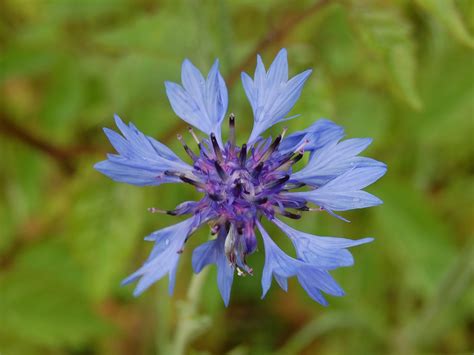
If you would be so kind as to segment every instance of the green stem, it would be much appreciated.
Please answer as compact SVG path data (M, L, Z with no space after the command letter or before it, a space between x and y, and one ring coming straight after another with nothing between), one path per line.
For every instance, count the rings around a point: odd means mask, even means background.
M173 354L178 355L183 355L185 352L188 345L196 336L207 328L210 324L210 318L203 316L198 316L197 312L206 278L210 268L207 267L198 274L194 274L191 279L186 298L179 306L179 316L174 339L172 344Z

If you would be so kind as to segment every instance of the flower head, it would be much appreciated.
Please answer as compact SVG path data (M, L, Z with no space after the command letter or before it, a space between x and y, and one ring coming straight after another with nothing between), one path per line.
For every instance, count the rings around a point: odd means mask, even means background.
M344 132L341 127L327 120L319 120L308 128L285 137L286 128L273 140L260 136L268 127L285 120L296 102L311 71L306 71L288 80L287 52L282 48L267 72L259 56L254 78L242 73L242 82L254 113L254 127L247 143L237 146L235 138L235 116L229 115L229 138L224 144L221 134L221 124L226 114L228 101L226 85L215 62L206 79L187 59L182 66L182 85L166 82L166 89L172 108L178 116L207 135L201 139L190 127L190 132L200 152L195 152L178 136L191 162L187 164L160 142L143 134L131 122L128 126L116 115L116 124L122 135L106 128L105 132L118 154L110 154L107 159L95 165L96 169L116 181L137 185L159 185L165 183L183 183L191 185L202 194L201 200L183 202L170 212L150 207L151 212L191 216L182 222L155 232L145 239L155 242L152 252L141 268L123 281L124 285L139 279L134 295L138 295L164 276L169 275L169 291L173 291L178 261L187 240L196 229L207 222L216 238L197 247L193 252L192 263L196 274L209 264L216 264L218 286L225 304L229 302L234 273L239 275L252 274L252 269L247 262L247 256L257 250L257 229L262 237L265 254L265 264L262 277L263 296L267 293L273 277L283 289L287 290L287 279L295 276L311 298L322 304L328 304L321 292L336 296L344 293L328 271L353 264L353 257L347 248L372 241L372 237L356 240L316 236L298 231L281 221L281 217L299 219L302 213L322 210L344 220L334 212L373 206L383 203L378 198L362 190L386 173L386 164L357 155L371 143L371 139L354 139L342 140ZM275 243L260 223L263 218L270 220L290 238L296 250L296 258L289 257ZM305 153L309 153L308 164L298 171L293 171L294 164L302 158Z

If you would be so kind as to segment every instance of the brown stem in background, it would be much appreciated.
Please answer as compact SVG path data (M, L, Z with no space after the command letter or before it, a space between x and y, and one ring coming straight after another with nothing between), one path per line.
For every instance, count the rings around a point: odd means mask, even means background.
M64 147L53 143L44 138L39 136L5 116L3 113L0 113L0 134L1 134L9 138L14 138L26 145L46 155L55 161L62 169L66 173L71 175L74 171L74 163L73 159L80 155L88 153L101 151L95 147L83 145Z
M1 113L0 118L0 133L9 138L15 138L28 146L45 154L58 163L60 167L64 169L65 172L71 173L73 168L70 159L70 150L55 145L45 139L34 134L5 116Z

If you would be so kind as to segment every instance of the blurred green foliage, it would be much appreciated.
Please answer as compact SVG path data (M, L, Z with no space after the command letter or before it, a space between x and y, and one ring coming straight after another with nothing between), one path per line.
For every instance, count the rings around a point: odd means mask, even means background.
M224 308L217 291L214 268L206 281L200 312L209 316L191 346L193 354L357 354L472 353L474 346L474 233L473 229L474 169L474 1L466 0L321 1L219 0L204 1L138 0L5 0L0 3L0 266L0 354L136 354L165 353L191 276L190 250L206 238L205 230L193 237L181 260L175 297L168 298L164 279L139 299L131 298L131 287L120 288L120 280L139 266L150 247L141 237L174 222L173 217L146 214L147 206L171 208L180 201L198 197L193 190L182 186L140 188L114 183L91 169L111 149L100 128L113 126L113 112L180 151L174 135L187 127L174 116L164 94L163 80L179 80L181 61L188 57L205 71L219 56L223 73L229 80L230 108L236 115L240 142L246 138L252 123L251 112L238 79L239 70L253 71L253 51L260 52L268 63L279 48L288 47L292 74L307 68L315 69L294 111L303 115L288 123L290 131L304 128L320 117L327 117L346 127L348 137L372 136L375 140L368 154L389 164L388 174L370 190L385 200L384 206L344 214L354 223L346 224L327 215L306 216L297 226L314 234L356 237L375 235L375 243L355 249L356 267L334 272L348 296L332 300L327 310L312 302L293 281L287 294L274 286L265 300L261 301L260 276L264 252L253 255L250 261L258 273L253 277L235 279L230 308ZM289 242L269 226L279 244L291 251Z

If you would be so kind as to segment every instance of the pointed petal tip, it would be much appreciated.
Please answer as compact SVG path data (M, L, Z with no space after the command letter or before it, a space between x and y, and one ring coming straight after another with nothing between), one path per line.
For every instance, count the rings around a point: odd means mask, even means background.
M104 161L100 161L102 162L95 163L93 166L94 169L102 173L102 168L101 166L103 165Z
M168 81L168 80L164 82L166 93L167 91L167 94L177 86L181 86L180 85L174 82L170 81Z
M223 295L221 294L222 299L224 304L226 308L229 306L230 300L230 293L227 295Z
M131 275L127 277L120 282L120 285L123 287L133 282L133 281L137 278L133 276L135 275Z
M186 58L185 58L182 63L182 69L186 68L185 67L191 66L195 67L194 66L191 61L190 59Z
M119 115L115 113L114 115L114 119L116 126L120 129L121 126L125 126L125 124L122 119L118 116Z
M367 237L362 239L359 241L363 244L369 243L374 241L375 239L372 237Z
M307 80L310 75L311 75L313 71L312 69L308 69L304 71L299 74L298 73L295 77L299 76L304 78L303 81L303 82Z
M140 296L145 290L145 289L138 287L137 286L133 292L133 296L136 298Z

